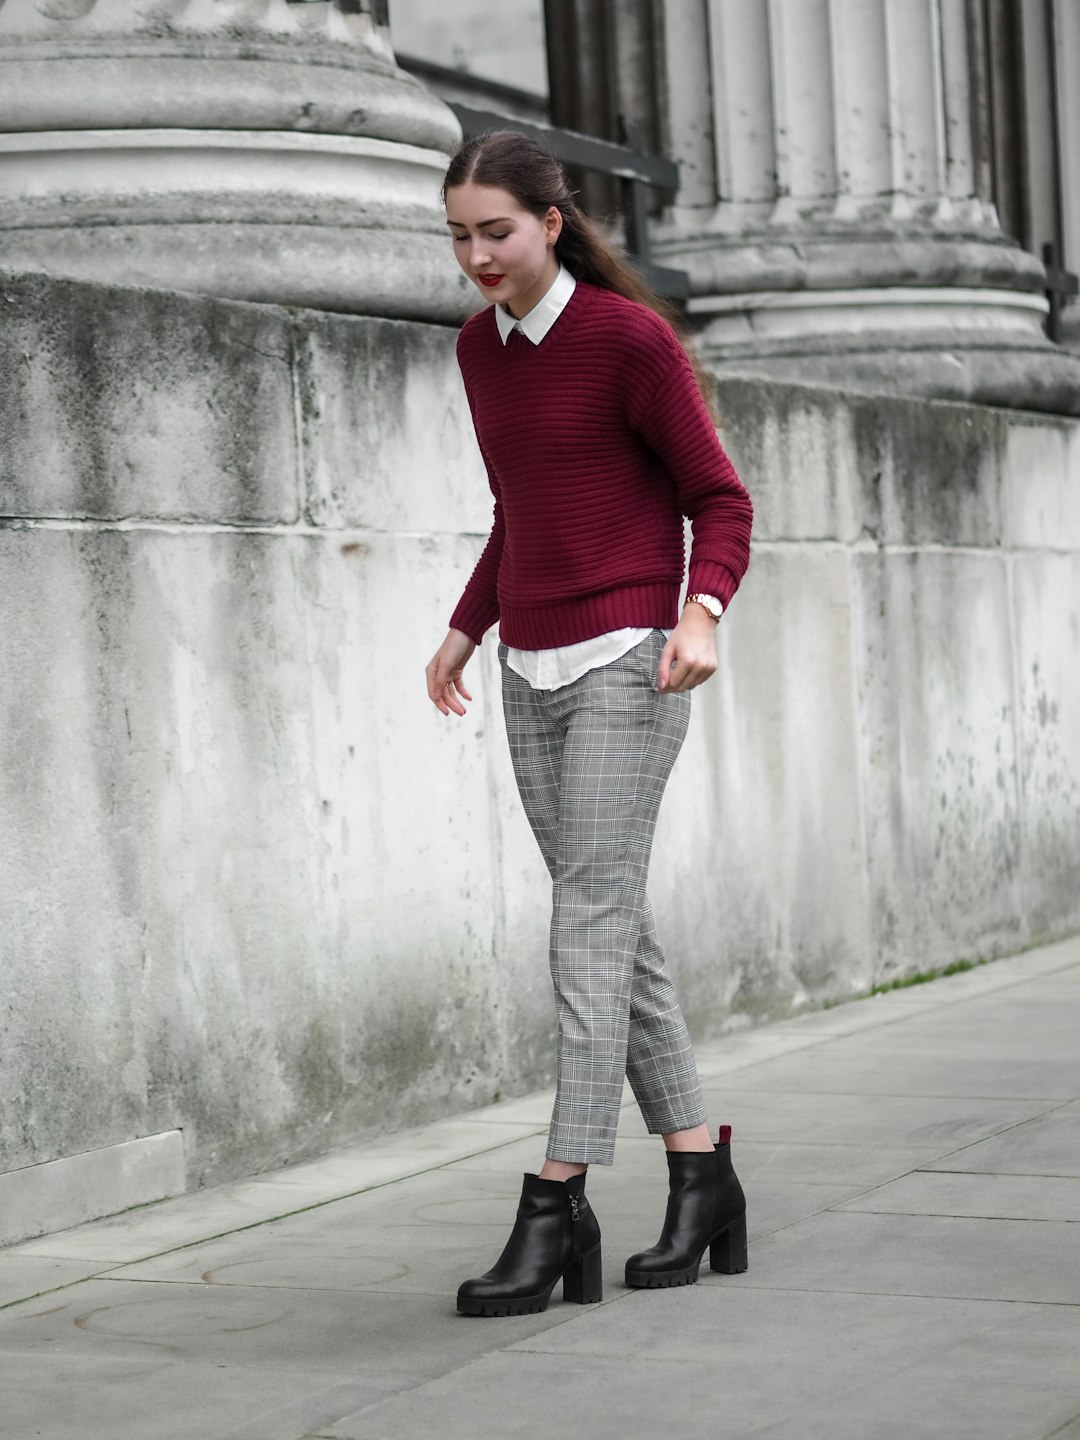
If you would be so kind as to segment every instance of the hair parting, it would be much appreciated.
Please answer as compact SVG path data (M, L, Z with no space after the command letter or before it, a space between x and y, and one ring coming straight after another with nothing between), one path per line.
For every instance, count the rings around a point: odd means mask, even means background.
M561 163L537 141L517 130L496 130L473 137L461 145L447 169L442 189L443 202L449 191L468 182L505 190L527 211L542 218L553 205L562 213L563 226L555 247L556 257L576 279L607 289L646 306L670 324L686 352L705 403L716 420L712 383L694 351L690 330L678 309L654 292L628 258L618 252L577 204Z

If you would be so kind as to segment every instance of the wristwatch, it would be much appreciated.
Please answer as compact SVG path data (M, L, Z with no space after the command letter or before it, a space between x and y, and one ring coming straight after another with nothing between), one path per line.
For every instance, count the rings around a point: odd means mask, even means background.
M687 594L686 603L694 602L702 606L715 621L719 621L723 612L723 606L717 598L711 595L700 593Z

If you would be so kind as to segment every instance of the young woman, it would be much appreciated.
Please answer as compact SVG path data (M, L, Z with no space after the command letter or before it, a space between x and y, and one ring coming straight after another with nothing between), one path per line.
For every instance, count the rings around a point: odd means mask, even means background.
M443 187L447 218L457 262L490 303L461 329L456 352L495 503L491 535L426 674L429 697L443 715L465 715L465 666L491 625L499 623L505 724L520 797L552 878L551 965L558 1024L557 1090L545 1161L538 1174L526 1174L513 1233L494 1268L460 1287L457 1309L467 1314L508 1315L543 1311L560 1276L565 1300L601 1300L600 1230L583 1190L587 1165L612 1163L624 1076L628 1076L650 1132L664 1137L671 1190L661 1240L626 1263L627 1284L647 1288L694 1283L706 1247L714 1270L746 1269L745 1199L731 1165L729 1126L712 1143L688 1032L657 940L645 887L652 838L662 793L686 732L692 691L716 670L715 628L748 565L751 501L717 440L700 373L638 274L611 250L576 205L559 162L522 134L501 130L468 141L451 162ZM678 602L684 576L683 516L692 521L688 595L680 617Z

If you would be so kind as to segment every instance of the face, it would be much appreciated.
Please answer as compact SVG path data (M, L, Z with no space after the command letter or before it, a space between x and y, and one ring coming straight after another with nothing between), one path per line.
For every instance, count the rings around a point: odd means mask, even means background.
M518 319L527 314L544 295L558 274L558 264L553 247L562 227L562 215L554 205L540 218L525 210L509 192L500 188L475 184L470 181L447 191L446 214L456 258L463 271L477 286L488 301L503 303Z

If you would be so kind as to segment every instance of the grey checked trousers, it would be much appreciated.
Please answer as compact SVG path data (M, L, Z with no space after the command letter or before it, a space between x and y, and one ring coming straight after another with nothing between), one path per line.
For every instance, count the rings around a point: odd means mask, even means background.
M500 646L505 721L513 766L522 802L552 878L550 960L558 1023L557 1089L547 1149L548 1158L569 1162L612 1164L624 1075L628 1077L650 1134L696 1127L706 1118L691 1042L657 937L645 888L654 830L664 788L687 731L690 694L659 694L655 677L665 637L658 629L622 657L555 691L535 690L506 664L506 646Z

